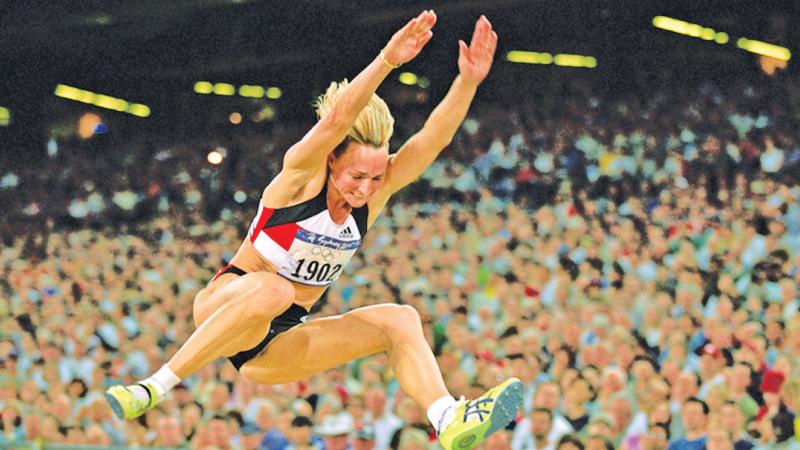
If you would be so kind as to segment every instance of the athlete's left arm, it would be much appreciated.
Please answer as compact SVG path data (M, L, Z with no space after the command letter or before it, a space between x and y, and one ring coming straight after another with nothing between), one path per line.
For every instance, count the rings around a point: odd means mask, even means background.
M488 74L491 67L497 43L497 35L486 17L482 16L476 23L470 46L459 40L459 74L454 81L445 97L433 111L420 131L410 138L390 160L385 182L389 195L401 189L415 180L423 173L450 142L464 119L476 92L478 86Z

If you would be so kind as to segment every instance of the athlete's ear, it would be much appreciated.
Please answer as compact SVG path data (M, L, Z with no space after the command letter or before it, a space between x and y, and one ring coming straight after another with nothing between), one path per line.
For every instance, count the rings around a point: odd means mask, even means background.
M328 156L328 168L332 170L334 162L336 159L335 155L332 153L331 152Z

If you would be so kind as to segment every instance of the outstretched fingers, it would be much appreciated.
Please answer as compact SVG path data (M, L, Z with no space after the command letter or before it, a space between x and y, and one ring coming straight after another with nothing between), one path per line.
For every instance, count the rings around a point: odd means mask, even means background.
M471 51L486 52L493 53L497 42L497 34L492 29L492 25L486 17L482 15L476 23L471 42L469 47Z

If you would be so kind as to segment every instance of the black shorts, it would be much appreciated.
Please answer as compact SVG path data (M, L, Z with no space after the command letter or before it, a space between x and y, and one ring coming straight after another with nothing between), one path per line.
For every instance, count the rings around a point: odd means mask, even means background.
M250 349L242 351L228 358L238 371L245 363L254 358L263 351L272 340L281 333L293 327L302 323L307 319L309 314L307 310L296 304L292 304L282 313L272 319L268 332L264 339L254 347ZM241 276L247 273L237 267L230 265L218 273L215 278L226 273L233 273Z

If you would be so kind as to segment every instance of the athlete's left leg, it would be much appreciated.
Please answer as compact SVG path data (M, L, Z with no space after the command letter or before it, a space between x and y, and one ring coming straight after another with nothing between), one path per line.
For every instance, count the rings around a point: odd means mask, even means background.
M390 363L402 389L424 409L439 435L439 441L446 450L457 449L468 450L476 446L486 437L507 425L515 416L522 403L522 382L512 378L491 389L475 400L455 402L449 394L434 356L424 336L419 315L412 307L389 304L359 308L342 315L312 320L286 331L274 339L262 354L245 364L240 370L243 376L257 382L272 384L280 384L302 379L361 357L385 351L389 354Z
M286 331L275 338L262 354L245 364L240 370L242 375L256 382L278 384L307 378L312 375L362 357L387 351L394 372L402 389L422 407L426 409L437 399L449 395L440 370L430 347L424 336L419 315L413 307L390 304L382 304L359 308L341 315L312 320Z

